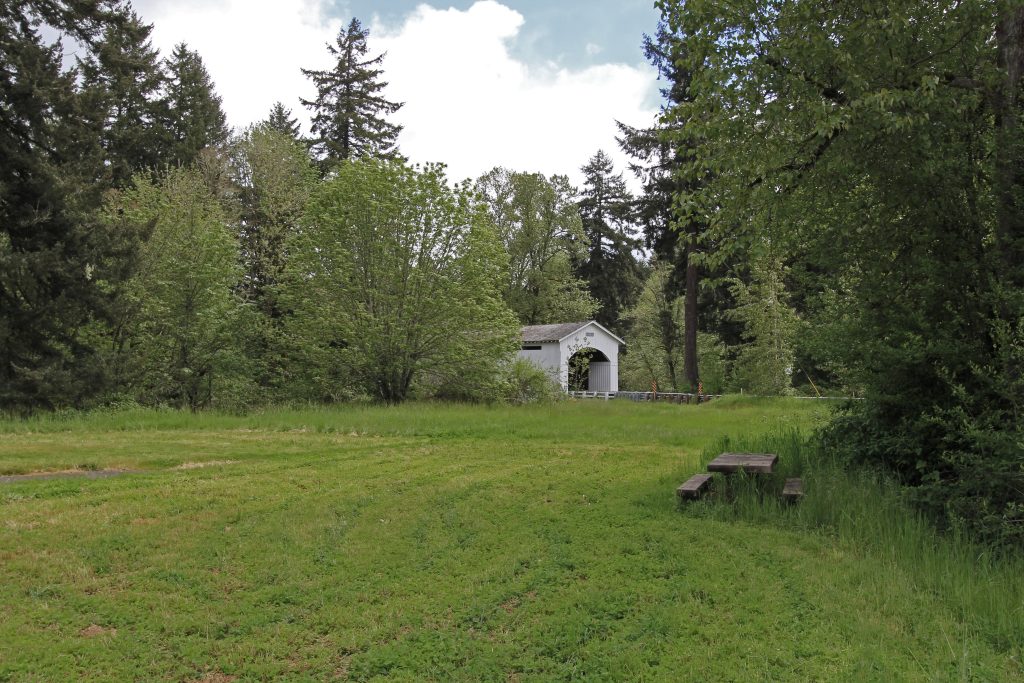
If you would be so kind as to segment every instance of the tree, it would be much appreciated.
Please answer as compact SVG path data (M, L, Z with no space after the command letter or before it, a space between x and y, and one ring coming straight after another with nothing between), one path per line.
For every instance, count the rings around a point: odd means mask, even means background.
M166 96L166 104L169 118L168 127L172 138L169 153L165 160L168 165L188 166L194 163L202 149L222 145L227 141L229 134L225 115L221 107L221 98L216 94L214 85L200 55L189 49L185 43L177 44L167 62L169 77Z
M796 313L790 305L784 282L786 269L782 256L769 240L750 261L750 283L737 278L731 282L737 306L730 314L745 325L743 336L746 343L740 346L733 369L734 383L740 388L758 395L784 395L792 393L792 376L795 365L794 343L798 324Z
M313 169L302 145L290 137L265 124L248 128L234 143L231 158L231 168L240 208L239 239L241 247L241 258L245 271L242 287L246 300L256 303L261 313L272 318L280 317L281 312L276 303L274 291L279 283L287 259L286 243L290 235L297 232L315 180Z
M679 21L672 22L672 10L665 6L655 37L645 35L643 44L645 56L669 84L660 91L666 102L656 124L651 128L637 129L618 122L620 134L618 141L622 149L639 161L629 167L643 183L644 191L636 204L638 218L643 226L647 244L661 260L675 266L669 286L685 292L684 374L691 390L696 390L700 382L697 341L702 316L701 307L707 314L730 303L722 290L711 290L712 298L703 305L699 302L702 273L716 266L721 270L722 261L708 258L711 245L706 225L682 199L698 191L705 182L707 172L693 164L698 154L698 139L687 133L680 111L686 111L683 105L694 100L691 86L700 67L699 61L687 59L689 48ZM722 329L729 317L719 314L714 322Z
M272 107L268 117L262 123L267 127L297 141L301 140L301 130L298 120L292 116L292 111L284 106L279 100Z
M620 362L620 385L636 390L647 391L654 387L661 392L680 392L690 390L683 373L684 361L684 297L676 293L672 283L672 264L654 261L634 306L625 312L624 316L630 326L629 344ZM704 389L708 394L722 391L726 378L726 370L723 346L714 334L702 333L698 336L699 348L705 370Z
M131 321L131 347L139 370L132 391L146 403L165 403L196 410L218 401L232 403L239 383L244 385L244 368L235 343L235 326L242 311L233 289L238 280L237 244L226 228L223 212L198 171L191 169L173 169L158 184L137 176L134 189L124 191L107 210L110 225L148 225L151 233L141 247L141 266L130 284L128 296L136 305Z
M256 380L261 387L282 389L287 372L288 350L284 318L288 313L280 300L280 289L287 261L286 244L298 232L316 176L303 144L266 122L248 129L232 144L231 167L238 211L237 230L243 271L239 292L243 299L253 306L256 314L251 320L253 327L243 334L247 356L256 366Z
M161 96L166 80L158 52L151 47L150 36L153 27L142 22L134 12L129 12L121 22L107 26L94 51L79 60L86 114L95 120L103 152L104 164L103 184L109 187L124 187L136 172L158 168L169 145L165 123L167 116Z
M510 264L503 288L503 298L524 325L589 320L599 305L587 291L586 283L573 273L571 264L582 259L588 244L575 202L575 192L565 176L554 176L549 179L540 174L514 172L501 168L496 168L476 181L476 189L483 198L509 257Z
M313 148L328 169L339 161L369 156L384 158L398 158L397 139L401 126L388 122L385 117L398 111L404 105L389 101L381 94L387 83L380 80L382 71L379 67L385 56L368 57L367 39L370 33L354 17L347 28L339 31L335 46L328 43L327 48L336 61L334 69L323 71L302 69L302 73L312 80L318 92L314 100L301 100L303 105L313 110L312 131L315 137Z
M390 404L406 400L415 386L449 395L471 393L476 388L496 381L500 368L518 348L518 325L501 298L500 288L506 263L502 248L484 209L466 186L449 188L441 166L413 168L392 160L362 159L340 163L333 178L324 183L313 195L305 228L290 239L291 300L296 308L295 324L319 347L323 362L341 366L363 391Z
M670 286L671 264L656 262L647 278L636 303L626 314L631 330L628 347L621 364L623 383L636 390L648 390L652 386L663 392L679 392L681 387L683 357L683 302L681 297L674 294Z
M589 292L601 304L595 318L607 327L619 329L621 313L634 303L639 285L639 264L634 254L639 245L633 234L634 230L630 224L632 199L621 173L615 174L612 160L602 151L598 151L582 169L585 181L577 204L582 222L583 231L589 243L585 258L576 264L575 273L588 282Z
M4 5L0 12L0 303L0 406L8 410L80 404L104 386L92 360L94 350L80 332L86 325L105 316L111 300L105 284L122 278L129 248L119 237L101 229L95 216L101 189L95 181L102 175L99 141L76 86L78 73L62 68L62 44L43 41L43 26L80 43L83 51L95 54L101 34L124 21L117 3L109 1L81 3L42 0Z
M855 6L814 0L767 4L743 2L724 5L660 2L675 27L690 37L687 63L701 72L692 88L694 99L676 107L686 136L702 140L700 167L712 174L706 187L684 198L718 238L729 237L729 245L755 254L761 226L772 225L780 249L803 258L823 277L810 295L808 334L842 342L819 345L866 393L832 428L830 444L855 459L887 465L910 487L914 498L946 524L970 529L990 539L1017 542L1024 538L1019 447L1022 436L1019 341L1012 337L1024 318L1020 257L1022 144L1004 135L1019 122L1021 64L1019 3L979 0L924 3L868 1Z

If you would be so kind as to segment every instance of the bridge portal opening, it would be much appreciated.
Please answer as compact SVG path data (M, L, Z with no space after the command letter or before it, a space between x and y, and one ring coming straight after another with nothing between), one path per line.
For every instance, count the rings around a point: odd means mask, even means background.
M612 363L606 355L597 349L585 348L577 351L568 359L568 382L570 391L612 392Z

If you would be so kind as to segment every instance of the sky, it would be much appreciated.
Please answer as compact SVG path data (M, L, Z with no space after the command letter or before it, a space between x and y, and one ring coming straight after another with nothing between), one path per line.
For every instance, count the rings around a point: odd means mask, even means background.
M165 57L182 40L201 54L221 96L230 125L240 129L265 117L274 101L281 100L301 122L307 135L309 115L298 98L312 99L314 90L299 68L327 69L332 63L324 43L331 42L354 15L370 30L370 55L386 53L383 67L387 98L405 104L390 120L403 126L398 147L413 162L445 162L452 180L476 177L499 165L515 170L566 174L579 184L579 169L600 148L609 153L623 171L626 160L615 143L616 119L637 127L651 124L660 105L656 72L645 61L640 47L643 33L654 33L658 17L650 0L213 0L135 0L135 8L145 21L154 24L153 43Z

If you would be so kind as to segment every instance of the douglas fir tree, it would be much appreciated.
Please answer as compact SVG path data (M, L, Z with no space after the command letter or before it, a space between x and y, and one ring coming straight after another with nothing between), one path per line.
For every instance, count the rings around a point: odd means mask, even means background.
M334 68L326 71L302 70L303 74L313 81L317 89L316 100L301 100L304 105L313 111L312 130L314 137L313 148L327 170L338 161L366 156L386 158L397 158L396 138L402 127L385 120L385 116L396 113L403 105L386 100L381 93L388 83L379 80L384 53L370 59L366 42L369 32L354 18L347 29L340 31L335 46L328 44L328 51L337 59Z

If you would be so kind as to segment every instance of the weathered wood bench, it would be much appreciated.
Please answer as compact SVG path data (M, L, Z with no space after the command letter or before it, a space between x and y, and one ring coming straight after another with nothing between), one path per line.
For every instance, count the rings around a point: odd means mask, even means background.
M722 453L710 462L707 467L708 472L720 472L728 474L743 471L748 473L767 474L772 473L779 457L775 454L735 453Z
M782 493L782 498L788 502L795 502L801 499L804 494L802 480L798 478L791 478L786 480Z
M711 474L695 474L677 489L677 495L682 499L694 499L698 498L708 489L713 478Z

